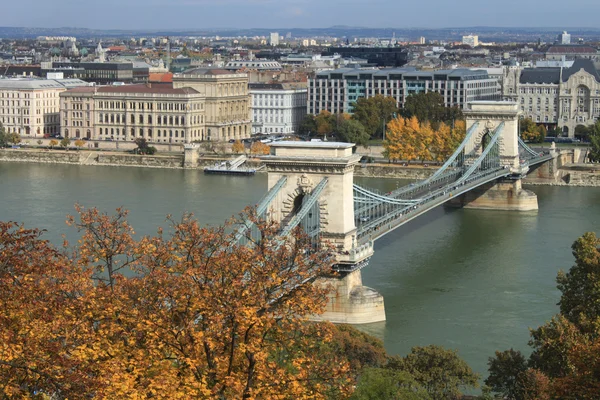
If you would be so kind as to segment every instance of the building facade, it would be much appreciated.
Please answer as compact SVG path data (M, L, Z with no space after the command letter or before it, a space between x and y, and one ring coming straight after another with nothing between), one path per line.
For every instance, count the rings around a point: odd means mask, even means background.
M600 60L600 55L597 49L591 46L585 45L575 45L572 44L568 45L556 45L549 47L546 53L546 60L558 61L565 60L569 61L579 59L587 59L595 61Z
M540 124L544 124L548 128L558 128L564 136L575 137L575 128L579 125L587 126L593 124L600 119L600 75L591 60L577 59L570 68L533 68L527 69L516 67L506 68L505 73L503 91L504 99L514 101L520 104L522 115Z
M472 47L476 47L479 46L479 39L477 35L468 35L466 36L462 36L462 44L468 45Z
M368 63L380 67L403 67L408 61L408 52L405 48L397 47L363 47L347 46L345 47L332 47L328 48L326 53L322 54L325 56L331 56L338 55L344 58L355 58L367 60Z
M189 143L206 139L205 121L205 103L203 95L191 88L174 89L169 85L140 84L132 85L77 88L61 93L60 99L61 119L61 135L68 138L84 138L96 140L132 141L138 138L144 138L150 142L159 143Z
M236 73L220 69L213 69L195 68L173 76L173 88L193 88L205 97L206 135L204 140L225 141L247 138L251 135L251 119L250 115L251 99L248 88L248 75L244 73Z
M468 102L478 100L499 100L501 96L501 89L497 80L490 77L486 71L461 69L451 70L443 70L428 72L411 69L368 69L351 68L318 72L315 77L309 80L307 110L309 114L317 114L324 110L334 113L352 113L354 103L361 97L369 98L379 94L393 97L396 101L399 108L403 107L408 96L415 93L436 92L442 95L446 106L457 106L463 109Z
M25 138L40 138L48 134L58 134L60 130L60 94L71 88L79 86L88 86L86 82L75 79L56 80L52 79L18 78L14 79L0 79L0 121L8 133L16 133Z
M306 106L307 102L307 88L305 83L277 83L271 84L255 83L251 83L249 87L252 100L252 134L292 134L298 132L300 125L306 114L307 110Z

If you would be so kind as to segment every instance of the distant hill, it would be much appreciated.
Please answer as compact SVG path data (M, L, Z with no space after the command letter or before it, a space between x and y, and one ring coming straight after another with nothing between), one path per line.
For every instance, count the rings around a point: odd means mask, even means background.
M575 38L581 37L587 40L600 40L600 28L569 28L559 27L537 28L525 27L521 28L487 27L482 26L432 29L428 28L394 28L390 27L382 28L354 27L340 25L326 28L259 28L247 29L225 28L199 29L157 29L135 30L106 30L68 27L52 28L0 27L0 38L34 38L38 36L74 36L78 38L122 38L134 36L212 36L216 35L225 36L268 36L270 32L278 32L283 35L290 31L294 37L322 37L327 36L352 38L357 37L368 37L391 38L394 33L398 40L414 40L422 35L429 40L460 40L461 36L469 34L476 34L480 36L480 40L501 42L516 41L530 41L539 38L546 41L552 40L559 33L566 29Z

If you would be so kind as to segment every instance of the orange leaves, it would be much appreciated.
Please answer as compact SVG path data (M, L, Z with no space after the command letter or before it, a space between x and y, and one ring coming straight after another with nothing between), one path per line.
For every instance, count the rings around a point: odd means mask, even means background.
M271 147L266 144L259 141L252 143L250 150L251 155L252 154L261 155L268 155L270 152L270 148Z
M0 381L6 382L5 393L14 392L16 397L26 397L34 392L75 399L92 396L100 398L192 398L196 397L253 398L284 398L321 397L335 385L335 390L349 391L346 360L333 357L315 361L313 352L332 338L323 326L306 323L303 318L321 311L325 303L326 290L310 284L311 280L329 270L327 249L307 252L308 240L298 231L290 238L279 238L277 224L259 220L250 209L240 217L252 221L261 233L262 241L249 246L238 245L231 233L240 221L232 221L221 227L201 228L191 215L184 215L180 221L171 220L171 235L133 239L133 229L126 221L127 212L121 209L110 215L76 205L77 215L67 220L83 234L70 259L39 238L40 232L26 230L13 224L0 223L0 305L4 311L0 316ZM122 275L132 270L138 273L130 279Z
M457 121L452 129L443 123L440 123L436 131L428 122L420 123L418 119L414 116L408 120L401 117L395 118L387 124L386 139L383 144L384 148L384 156L391 160L401 160L410 161L414 160L429 161L442 161L448 158L464 138L464 121Z

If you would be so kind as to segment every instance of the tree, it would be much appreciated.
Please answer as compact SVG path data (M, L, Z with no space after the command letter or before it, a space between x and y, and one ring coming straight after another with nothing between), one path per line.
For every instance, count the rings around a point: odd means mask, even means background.
M2 123L0 121L0 148L6 147L8 145L8 141L6 136L6 132L4 127Z
M232 152L235 154L243 153L245 150L245 148L243 144L240 140L236 140L232 145Z
M41 231L31 231L10 223L0 223L0 326L0 378L3 394L9 398L99 398L323 398L330 394L346 399L352 389L346 359L333 352L318 352L332 344L333 325L308 323L306 317L323 312L329 288L311 284L313 280L330 271L330 248L313 249L309 238L298 229L285 239L279 235L280 227L271 221L258 220L252 208L223 226L203 228L188 214L177 220L170 219L170 233L136 239L122 209L113 216L77 206L77 215L68 220L83 233L81 241L60 251L40 238ZM260 232L261 243L248 246L239 244L236 234L241 224L251 224ZM135 277L127 278L121 274L126 269L131 270ZM253 229L249 229L247 238L251 244Z
M60 144L63 148L67 149L71 142L69 138L63 138L60 142Z
M270 152L270 148L271 147L266 144L259 141L252 143L250 150L251 155L252 154L261 155L268 155Z
M354 143L358 145L362 145L366 147L370 136L366 132L363 126L359 122L355 120L341 119L337 127L337 135L340 141L345 142Z
M474 387L478 387L478 382L479 376L471 370L465 361L459 358L456 351L448 350L436 345L432 345L424 347L414 347L408 355L402 358L399 358L392 362L391 368L408 372L416 381L424 387L433 400L438 400L453 398L459 398L461 394L461 388Z
M79 139L74 142L74 143L77 148L80 149L85 145L85 141Z
M372 139L377 138L383 138L385 126L394 116L398 111L396 100L392 97L387 97L379 94L372 97L366 98L360 97L353 106L353 114L352 118L356 120L362 124L366 132Z
M60 143L57 140L53 139L51 141L50 139L49 145L51 148L51 149L58 145Z
M137 146L138 147L134 150L138 154L147 155L151 155L155 154L157 150L154 146L150 146L145 138L137 137L134 142Z
M521 376L527 369L527 363L525 358L520 351L516 351L512 349L502 352L496 351L495 357L490 357L488 363L489 376L485 379L485 383L495 392L501 393L506 399L513 400L522 398L523 389L520 385L520 380Z
M14 133L7 133L5 134L6 142L11 144L16 145L21 142L21 140L20 136L16 133L12 132Z
M558 289L562 292L559 304L561 314L571 322L582 328L587 321L593 321L600 318L600 240L595 233L588 232L574 242L572 249L576 264L566 273L560 270L557 277Z
M351 397L351 400L395 400L399 399L406 400L429 400L431 398L425 389L407 372L381 368L368 368L363 371L358 382L356 390Z
M543 142L547 132L544 126L537 126L533 120L529 118L524 118L520 120L519 126L519 130L521 138L525 141L540 143Z
M37 145L40 146L44 143L43 142L40 138L40 140L36 140L38 141L35 143L39 144Z
M314 116L309 114L305 116L299 127L299 135L302 136L308 137L316 135L317 131L317 127L316 123L315 118Z
M406 99L404 106L402 110L402 115L406 118L416 117L421 122L429 122L437 131L439 123L443 122L449 125L453 125L455 121L464 119L462 112L459 107L455 106L451 107L446 107L444 103L444 99L442 95L436 92L411 93Z
M325 136L333 132L336 119L334 115L332 115L328 110L322 110L315 118L316 130L319 136Z
M589 157L590 161L595 162L600 162L600 121L594 125L590 131L589 135L590 147Z

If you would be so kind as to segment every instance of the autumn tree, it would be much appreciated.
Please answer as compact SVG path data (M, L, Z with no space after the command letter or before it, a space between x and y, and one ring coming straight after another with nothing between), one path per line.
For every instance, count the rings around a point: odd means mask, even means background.
M232 152L235 154L243 153L245 149L244 145L240 140L236 140L232 145Z
M329 134L333 133L335 125L336 119L335 115L331 114L328 110L322 110L315 118L316 130L319 136L325 136Z
M251 155L252 154L261 155L268 155L270 152L270 148L271 147L266 144L259 141L252 143L250 150Z
M538 126L532 119L528 118L522 118L519 123L519 129L520 137L525 141L539 143L543 142L546 135L547 131L542 125Z
M85 141L79 139L74 142L74 143L77 148L80 149L85 145Z
M362 124L366 132L372 139L383 138L383 134L387 123L393 118L398 111L396 100L392 97L387 97L380 94L367 98L361 97L353 105L353 114L352 118L356 120Z
M252 209L223 226L203 228L188 214L178 220L170 219L170 233L136 239L123 209L112 215L78 206L76 215L67 220L83 234L77 245L58 251L40 237L41 231L28 230L11 223L0 223L0 329L0 389L7 398L33 398L34 394L55 398L157 398L161 399L212 398L346 398L352 389L346 358L337 351L321 351L332 344L334 327L327 323L309 323L305 317L321 313L326 303L329 288L311 283L318 277L330 271L329 248L314 249L301 231L296 229L290 237L281 238L278 224L257 219ZM255 242L249 233L246 245L241 245L235 234L241 224L251 224L260 232L261 242ZM126 279L124 271L134 275Z
M52 149L60 143L57 140L53 139L49 141L49 145L51 149Z
M70 139L65 137L60 141L60 145L65 149L67 149L71 142Z

